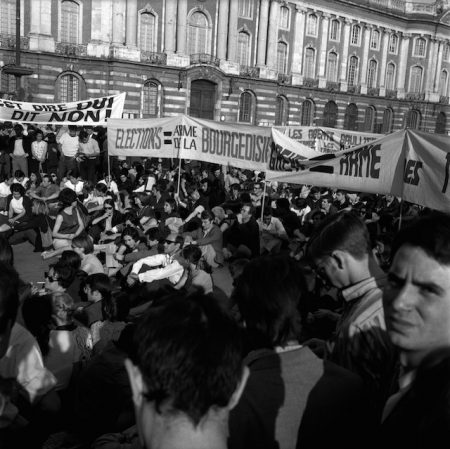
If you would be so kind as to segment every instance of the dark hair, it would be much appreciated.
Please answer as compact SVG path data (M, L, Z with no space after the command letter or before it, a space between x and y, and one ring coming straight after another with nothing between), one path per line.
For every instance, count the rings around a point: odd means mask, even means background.
M102 273L96 273L90 275L86 277L85 281L85 285L88 285L91 289L91 291L98 291L102 295L102 299L108 299L111 295L112 287L111 282L109 278L106 274Z
M121 236L122 240L125 236L129 236L132 238L136 241L139 241L139 233L137 229L133 227L129 226L126 226L123 230Z
M366 226L362 220L353 213L349 212L340 212L342 213L332 215L324 219L317 229L315 230L308 243L307 251L309 257L313 259L323 257L330 254L337 249L347 252L357 259L360 260L371 252L371 243L369 233Z
M78 129L76 125L68 125L68 130L71 131L77 131L77 129Z
M407 226L400 230L393 242L391 253L392 258L402 245L409 245L420 248L430 257L435 260L440 264L445 265L450 265L450 215L442 212L431 212L429 214L416 218Z
M84 254L90 254L94 252L94 244L92 238L86 232L82 232L77 236L72 239L72 246L74 246L78 248L84 249Z
M14 172L14 177L17 178L25 177L25 175L23 171L19 169Z
M102 314L103 320L116 321L126 321L128 315L130 310L130 305L129 294L122 292L113 295L109 294L102 297Z
M0 262L0 334L4 333L9 322L14 323L16 318L19 305L19 296L18 292L19 286L19 278L18 274L13 267L3 262ZM4 354L0 354L0 360L3 355Z
M13 266L14 264L14 255L11 244L9 242L4 236L0 236L0 263L7 264L5 265Z
M177 414L183 412L196 427L212 407L226 407L239 384L242 374L243 350L239 326L208 296L199 293L188 296L178 293L174 293L153 303L138 322L134 336L135 351L131 358L141 371L147 390L145 394L146 399L155 403L156 412L161 413L161 406L166 403L170 408L169 413Z
M73 202L77 200L77 195L72 189L68 188L63 188L60 192L58 198L58 199L61 204L62 208L64 208L70 206Z
M26 195L25 194L25 189L21 184L17 183L13 183L10 188L12 194L13 193L17 192L22 196Z
M67 177L71 177L78 178L80 177L80 173L78 169L74 168L67 171Z
M182 257L195 265L197 265L200 260L202 256L202 253L200 248L196 245L187 245L182 251Z
M168 198L164 201L169 204L173 212L177 210L177 203L175 199L173 198Z
M151 196L143 192L137 192L134 194L134 198L138 198L141 202L143 207L144 206L147 206L151 201Z
M201 219L204 220L209 219L207 220L213 221L215 217L213 213L211 211L204 209L201 213Z
M58 261L58 262L54 264L49 266L49 268L53 268L54 273L56 276L55 280L57 281L60 286L66 289L71 285L75 278L76 273L73 267L62 261Z
M276 208L288 211L290 208L290 203L288 199L286 198L278 198L276 201Z
M291 339L299 336L301 329L301 311L307 290L306 282L302 271L297 263L288 256L263 257L252 260L246 264L238 278L232 296L238 307L247 329L259 347L272 347L285 344Z
M75 251L71 250L67 250L63 251L60 257L59 261L68 265L72 267L76 272L80 269L81 263L81 257Z
M112 206L113 210L116 210L115 205L115 204L114 200L110 198L106 198L104 201L103 206L104 208L105 204Z

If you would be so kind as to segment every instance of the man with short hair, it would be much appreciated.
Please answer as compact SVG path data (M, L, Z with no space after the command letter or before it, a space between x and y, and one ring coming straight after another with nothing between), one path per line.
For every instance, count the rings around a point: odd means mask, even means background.
M59 186L51 182L51 176L46 174L43 175L41 184L33 191L31 191L27 194L32 198L36 198L48 202L57 202L60 190Z
M248 376L248 368L243 365L243 349L238 326L210 297L200 294L188 296L178 293L163 298L148 308L142 319L138 322L134 337L134 350L131 358L125 361L131 385L141 443L143 447L166 449L227 449L228 413L238 402Z
M76 161L75 157L78 152L79 148L79 139L77 135L77 126L73 125L68 125L68 131L63 134L58 140L58 149L60 153L60 158L58 168L58 175L61 180L66 174L68 170L72 170L76 168Z

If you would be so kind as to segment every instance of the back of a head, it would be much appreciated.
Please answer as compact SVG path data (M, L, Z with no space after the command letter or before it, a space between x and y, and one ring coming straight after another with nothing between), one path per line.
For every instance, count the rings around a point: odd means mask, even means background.
M106 274L102 273L95 273L86 277L85 281L85 285L88 285L92 291L96 291L101 292L102 298L106 299L111 295L112 287L111 280Z
M148 308L145 314L137 324L134 340L135 351L132 357L134 364L140 368L147 389L146 400L155 402L156 412L172 414L184 413L196 427L210 409L226 407L240 382L243 370L243 351L240 330L237 324L208 296L196 294L187 297L179 293L175 293L158 300Z
M110 294L102 298L102 312L103 318L113 322L116 321L126 321L129 314L130 308L130 299L128 294L123 292L119 292L112 295Z
M401 229L394 240L391 252L393 258L395 254L403 245L408 245L421 248L427 255L443 265L450 265L450 215L442 212L433 212L426 215L419 217L414 220L407 226Z
M237 280L232 296L236 302L247 329L256 340L255 344L260 344L271 347L286 344L289 340L297 338L301 328L300 315L301 317L302 297L306 296L307 289L303 273L297 263L291 258L284 256L256 258L247 263Z
M363 221L352 212L340 212L342 213L332 215L323 220L323 221L315 231L308 242L308 256L312 259L317 259L331 254L336 250L344 251L352 255L355 259L360 260L371 252L371 247L370 236L366 226Z

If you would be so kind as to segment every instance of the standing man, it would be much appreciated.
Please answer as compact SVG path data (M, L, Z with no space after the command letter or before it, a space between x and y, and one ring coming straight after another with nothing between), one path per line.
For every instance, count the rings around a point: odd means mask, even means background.
M27 161L28 155L25 149L24 143L23 126L17 123L14 127L14 131L15 135L11 136L10 141L10 146L12 149L11 155L12 161L12 171L14 174L17 170L21 170L28 177L28 163Z
M60 158L58 168L58 176L61 180L66 174L68 170L72 170L76 168L76 161L75 157L78 152L79 148L79 139L77 135L77 127L74 125L68 125L68 131L61 135L58 141L58 148L60 152Z
M80 164L80 172L82 179L92 182L94 185L96 182L96 167L98 162L98 158L100 154L100 149L97 140L90 135L87 131L83 130L79 134L79 156L81 157Z
M45 163L47 155L47 142L43 140L43 132L38 128L35 133L36 140L31 143L31 157L29 163L30 173L33 173L37 175L41 173L46 173L46 168Z

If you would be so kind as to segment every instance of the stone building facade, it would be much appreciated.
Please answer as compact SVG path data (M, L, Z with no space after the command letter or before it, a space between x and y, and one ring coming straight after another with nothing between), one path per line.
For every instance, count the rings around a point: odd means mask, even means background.
M397 0L313 0L305 1L249 0L20 0L20 64L33 70L33 74L22 78L20 88L7 70L16 61L16 0L0 0L0 49L1 95L39 102L64 102L127 91L124 117L160 117L184 114L221 121L261 125L318 125L380 133L395 131L406 126L430 132L450 133L450 0L422 3Z

